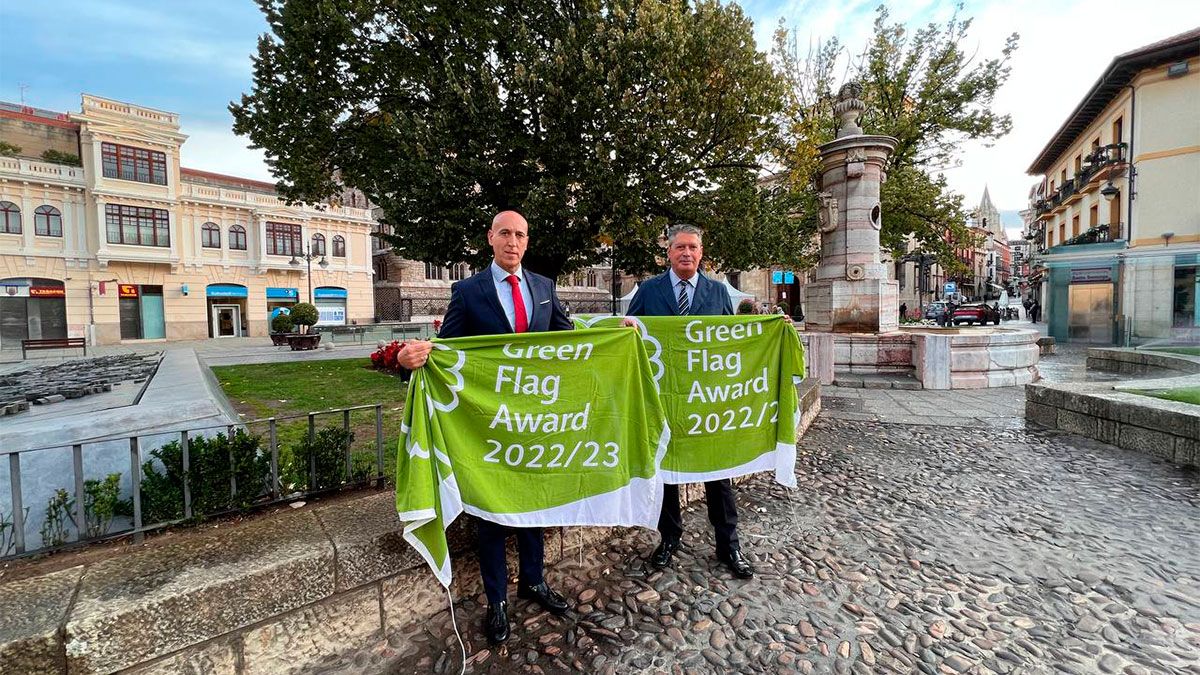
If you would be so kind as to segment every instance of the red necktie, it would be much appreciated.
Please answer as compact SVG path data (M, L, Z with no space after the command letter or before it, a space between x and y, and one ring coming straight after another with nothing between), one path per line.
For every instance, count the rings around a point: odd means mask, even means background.
M515 332L522 333L528 331L528 323L525 306L520 288L520 279L515 275L509 275L506 280L511 285L514 310L514 322Z

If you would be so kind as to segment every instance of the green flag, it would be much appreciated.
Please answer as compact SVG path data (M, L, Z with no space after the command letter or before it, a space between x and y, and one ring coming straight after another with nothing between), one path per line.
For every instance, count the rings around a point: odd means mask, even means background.
M444 530L462 512L511 526L613 525L654 527L659 515L663 490L657 470L671 436L651 372L645 345L635 330L617 329L498 335L438 340L426 366L412 373L397 459L397 507L407 541L418 550L444 585L449 586L452 575Z
M672 484L709 481L773 470L778 483L795 487L795 434L799 419L795 384L805 373L803 349L793 325L781 315L763 316L693 316L633 317L639 324L672 433L669 448L661 467L663 483ZM619 325L621 317L603 317L589 323L593 326Z

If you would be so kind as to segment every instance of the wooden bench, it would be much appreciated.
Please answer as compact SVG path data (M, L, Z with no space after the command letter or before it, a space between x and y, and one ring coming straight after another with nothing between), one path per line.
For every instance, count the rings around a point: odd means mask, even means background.
M32 350L58 349L69 348L79 348L83 350L83 353L86 357L86 338L49 338L47 339L24 339L21 341L22 353L22 360L26 359L26 352Z

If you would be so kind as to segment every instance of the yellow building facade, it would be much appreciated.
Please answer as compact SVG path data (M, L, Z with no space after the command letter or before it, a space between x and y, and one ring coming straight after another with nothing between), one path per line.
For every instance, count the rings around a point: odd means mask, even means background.
M1200 28L1118 56L1028 169L1030 174L1043 176L1032 197L1033 221L1026 236L1032 241L1040 299L1050 334L1059 339L1106 344L1189 337L1200 334L1200 276L1200 110Z
M271 315L298 301L317 304L323 325L372 322L374 311L370 231L375 222L369 209L327 204L287 205L277 195L272 184L180 167L180 150L185 141L176 114L84 94L80 113L65 115L5 104L0 106L0 141L7 142L10 156L0 157L0 349L19 349L21 338L86 337L90 344L267 335ZM47 148L63 154L74 138L78 166L41 160Z

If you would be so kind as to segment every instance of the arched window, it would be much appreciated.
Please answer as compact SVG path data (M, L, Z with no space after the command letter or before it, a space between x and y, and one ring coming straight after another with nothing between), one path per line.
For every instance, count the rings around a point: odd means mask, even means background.
M0 233L20 234L22 232L21 221L21 214L20 210L14 203L7 201L0 201Z
M425 278L428 280L442 280L444 268L433 263L425 262Z
M246 235L246 231L243 226L235 224L229 228L229 248L232 250L247 250Z
M345 240L341 235L334 235L332 245L333 251L332 256L342 258L346 257Z
M587 270L587 287L597 287L597 274L595 270Z
M220 248L220 229L214 222L207 222L202 225L202 247L207 248Z
M463 280L472 274L473 272L470 266L466 263L458 263L450 266L449 271L450 280L455 281Z
M318 256L322 256L326 255L326 241L324 235L318 233L313 235L311 239L311 255Z
M48 205L43 205L35 209L35 234L41 236L47 236L62 237L62 223L60 211L56 208Z

